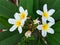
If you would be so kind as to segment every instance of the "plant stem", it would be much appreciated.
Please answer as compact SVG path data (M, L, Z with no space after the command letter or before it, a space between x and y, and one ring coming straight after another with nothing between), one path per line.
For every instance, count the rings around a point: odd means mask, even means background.
M16 4L18 7L18 0L16 0Z
M48 44L44 37L42 37L42 39L46 45L48 45Z

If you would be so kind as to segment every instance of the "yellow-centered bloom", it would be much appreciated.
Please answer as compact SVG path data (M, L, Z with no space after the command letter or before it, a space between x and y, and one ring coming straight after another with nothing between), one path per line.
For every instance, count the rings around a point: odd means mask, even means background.
M45 37L46 37L47 33L47 32L53 34L54 34L54 30L50 27L53 25L50 21L49 23L45 23L41 25L38 25L37 28L38 30L42 30L42 36Z
M47 24L43 24L42 26L42 30L46 31L47 30L49 29L49 25Z
M20 19L26 21L28 15L28 11L23 9L24 8L20 6L19 10L20 12L19 17L20 15Z
M14 25L10 28L10 32L13 32L17 27L20 34L21 32L22 34L22 28L24 24L24 21L20 19L20 16L19 18L18 13L15 13L14 18L15 16L15 19L9 18L8 21L11 25L12 24Z
M18 27L19 34L20 33L22 33L22 27L23 27L26 20L27 19L28 11L23 9L24 8L20 6L19 9L20 13L15 13L15 16L14 14L15 19L10 18L9 20L8 18L8 22L11 24L13 24L13 25L10 29L11 33L13 31Z
M50 17L49 16L47 12L43 12L43 16L46 18Z
M47 19L49 21L51 22L54 22L54 18L51 17L51 14L52 16L55 11L54 9L50 9L48 12L47 5L48 4L44 4L43 9L43 13L41 10L37 10L36 13L42 16L42 22L44 19L45 23Z
M22 19L25 19L26 17L26 15L23 11L20 15L21 20Z
M47 5L48 4L44 4L43 8L43 12L40 10L35 11L38 12L36 13L42 16L42 25L38 25L37 28L38 30L42 30L42 35L44 38L47 34L47 32L53 34L54 34L54 30L50 27L55 24L55 22L54 18L51 17L51 14L52 16L55 11L54 9L50 9L48 12ZM47 23L47 21L48 21L48 22Z
M16 26L18 27L22 25L20 24L22 24L20 20L18 20L16 22Z

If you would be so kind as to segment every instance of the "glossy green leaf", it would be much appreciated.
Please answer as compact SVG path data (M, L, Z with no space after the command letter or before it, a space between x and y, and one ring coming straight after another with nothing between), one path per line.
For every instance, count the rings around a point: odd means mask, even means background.
M60 32L60 21L59 21L54 24L56 25L53 25L53 28L57 34L58 33Z
M39 8L40 10L40 0L32 0L34 1L33 4L33 9L34 19L35 19L39 16L36 12Z
M0 45L14 45L18 43L21 39L22 36L24 36L18 33L17 32L17 31L12 32L6 31L8 32L1 32L0 35Z
M2 29L7 28L5 29L9 29L11 25L9 27L8 18L4 17L5 16L0 16L0 22L1 26L0 24L0 30L2 25Z
M0 16L11 17L13 17L14 13L17 12L18 9L17 6L16 6L7 0L0 0Z

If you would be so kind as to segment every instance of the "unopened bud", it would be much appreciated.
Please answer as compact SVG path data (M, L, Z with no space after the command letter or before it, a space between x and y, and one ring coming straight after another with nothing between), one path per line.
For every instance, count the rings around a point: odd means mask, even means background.
M26 38L31 37L31 33L32 33L29 29L25 34Z

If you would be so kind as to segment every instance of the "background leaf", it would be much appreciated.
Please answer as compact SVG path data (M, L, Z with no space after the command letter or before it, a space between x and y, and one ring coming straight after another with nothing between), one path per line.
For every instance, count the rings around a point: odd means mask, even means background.
M13 4L7 0L6 1L4 0L0 0L0 16L10 17L14 17L11 15L15 15L13 14L18 10L17 6Z

